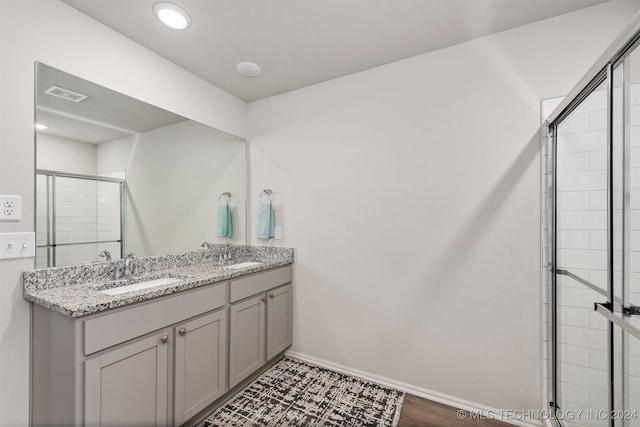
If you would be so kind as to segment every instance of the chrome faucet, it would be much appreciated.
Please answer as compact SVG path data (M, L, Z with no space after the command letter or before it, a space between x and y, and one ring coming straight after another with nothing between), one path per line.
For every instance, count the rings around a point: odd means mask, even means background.
M124 261L120 260L114 264L114 268L112 278L115 280L119 280L124 273L124 270L122 265Z
M137 270L137 256L133 253L129 253L126 257L124 263L124 277L136 275L138 271Z
M212 244L209 243L205 241L201 245L201 247L208 249L212 249Z
M228 261L232 259L232 253L231 248L232 250L232 245L230 244L226 244L223 250L220 252L219 257L219 262Z
M106 249L99 253L98 258L106 258L106 260L107 262L112 260L111 255L109 251Z
M136 275L138 273L137 264L137 256L133 253L131 253L126 256L124 260L120 260L114 265L113 278L114 280L118 280L122 278L126 278L130 276Z

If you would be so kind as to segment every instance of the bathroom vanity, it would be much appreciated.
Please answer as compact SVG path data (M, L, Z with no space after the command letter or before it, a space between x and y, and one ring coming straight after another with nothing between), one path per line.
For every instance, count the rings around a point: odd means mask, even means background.
M33 302L32 321L32 425L100 426L129 425L162 426L191 424L201 419L204 414L279 358L291 344L292 274L293 251L280 248L259 248L260 254L252 252L251 247L240 247L242 260L251 259L249 263L226 266L214 261L216 250L200 251L187 255L140 260L142 273L136 277L114 283L107 274L111 263L41 270L25 273L25 298ZM148 283L159 277L171 277L177 280L149 288L112 295L104 292L132 284ZM267 254L269 249L278 249L278 255Z

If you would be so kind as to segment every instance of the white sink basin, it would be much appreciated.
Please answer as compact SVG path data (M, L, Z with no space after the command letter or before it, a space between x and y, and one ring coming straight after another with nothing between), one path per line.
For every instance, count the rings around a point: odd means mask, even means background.
M159 278L161 279L156 279L119 287L112 288L100 291L101 292L108 295L118 295L126 293L150 288L165 285L178 283L183 281L182 279L170 278Z
M224 267L224 268L229 269L241 269L256 266L263 264L259 262L241 262L241 263L225 266Z

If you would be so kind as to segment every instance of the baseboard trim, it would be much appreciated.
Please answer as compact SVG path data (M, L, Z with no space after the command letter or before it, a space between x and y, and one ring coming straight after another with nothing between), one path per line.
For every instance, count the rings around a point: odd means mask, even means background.
M498 416L502 411L458 398L391 379L355 369L295 351L287 350L285 353L286 356L349 375L361 378L365 380L389 387L394 388L413 395L478 414L513 425L524 427L538 427L546 425L542 422L507 419Z

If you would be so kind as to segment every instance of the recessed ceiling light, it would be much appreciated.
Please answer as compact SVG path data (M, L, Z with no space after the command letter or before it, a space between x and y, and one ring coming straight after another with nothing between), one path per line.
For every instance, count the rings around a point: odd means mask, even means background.
M160 21L171 28L180 30L185 29L191 25L191 19L188 13L178 6L171 3L162 2L154 5L153 10Z
M256 64L251 62L239 62L236 67L237 71L241 74L250 77L254 77L260 75L262 71L260 67Z
M36 123L35 126L36 129L39 130L44 130L48 129L48 126L44 125L45 124Z

